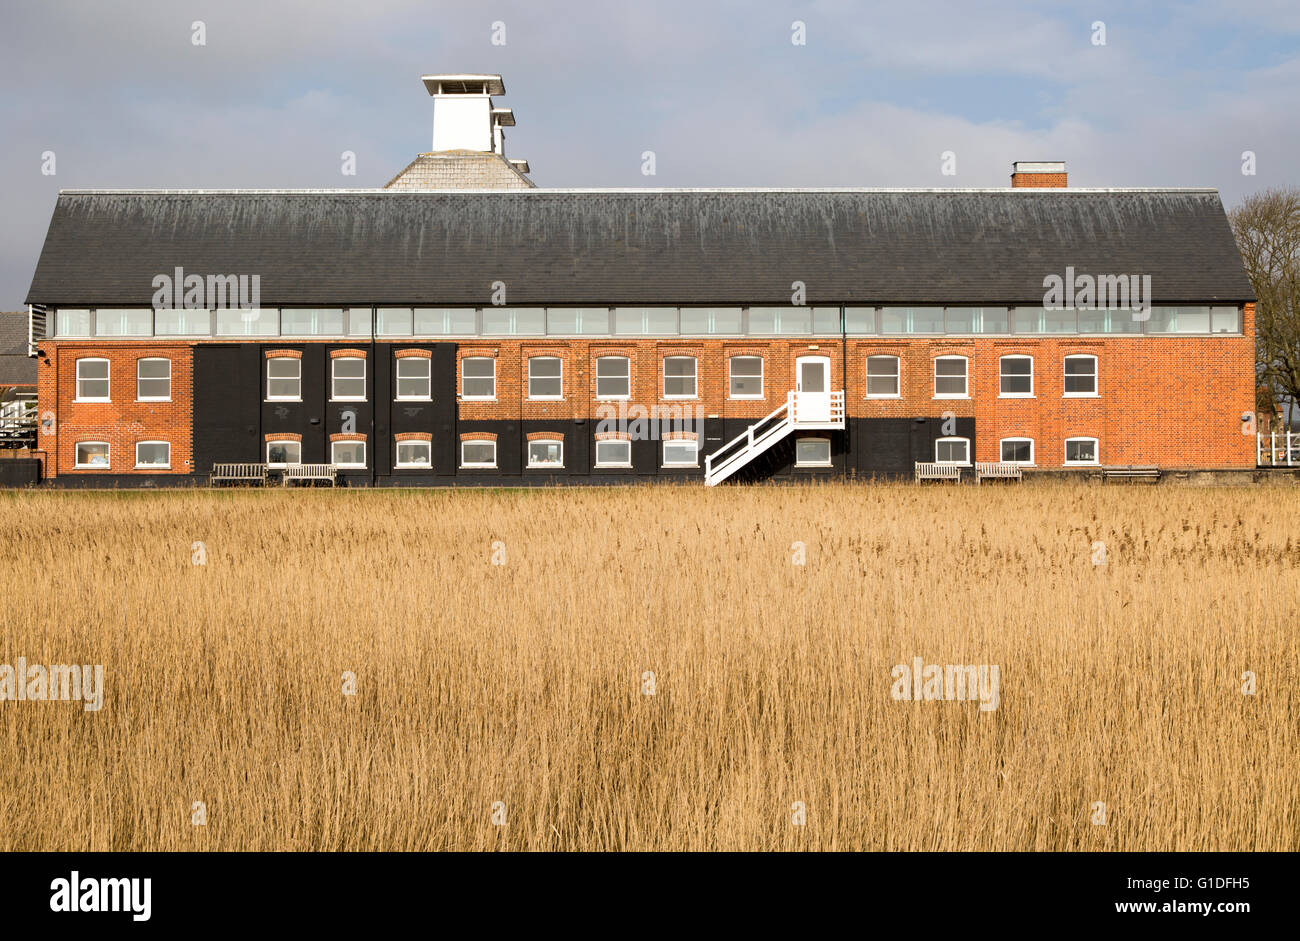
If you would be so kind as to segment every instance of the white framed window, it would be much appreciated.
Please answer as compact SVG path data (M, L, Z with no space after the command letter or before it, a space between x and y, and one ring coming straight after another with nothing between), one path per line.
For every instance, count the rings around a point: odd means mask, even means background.
M267 401L301 401L301 358L280 356L267 358Z
M76 360L76 401L85 402L110 402L110 368L108 359L94 358L86 358Z
M936 358L934 362L935 384L934 398L968 398L968 359L963 356L942 356Z
M832 462L831 457L831 442L829 438L823 437L803 437L796 440L796 466L830 466Z
M558 468L563 467L563 441L558 439L535 439L528 442L528 466L534 468Z
M1098 439L1089 437L1076 437L1065 439L1065 465L1094 465L1099 464L1099 444Z
M690 356L668 356L663 359L664 399L680 398L697 398L697 358Z
M467 440L461 442L461 466L468 468L496 468L496 440Z
M968 465L970 461L970 440L963 437L940 437L935 444L935 462L942 464L953 464Z
M626 439L604 439L596 441L595 454L595 462L597 467L631 467L631 442Z
M301 442L293 440L286 439L284 440L271 440L267 442L267 463L270 468L283 468L289 464L301 464Z
M431 468L431 441L427 440L412 439L399 441L396 444L395 466L399 468Z
M137 401L171 401L171 360L166 358L142 358L137 361Z
M466 400L496 400L495 376L496 360L491 357L466 357L461 362L461 397Z
M892 355L873 355L867 357L866 372L866 398L899 398L901 389L899 357Z
M630 360L623 356L601 356L596 360L596 398L601 399L628 399L630 395Z
M162 441L143 441L136 444L135 467L139 469L170 469L170 443Z
M1000 397L1033 397L1033 361L1031 355L1004 355L1000 359Z
M738 355L729 358L729 397L733 399L763 399L763 360L762 356Z
M563 398L562 360L558 357L547 356L535 356L528 359L528 399L559 400Z
M106 469L110 467L110 446L107 442L93 441L77 442L75 453L75 467L81 468Z
M407 356L396 359L396 400L431 400L431 359L427 357Z
M1096 397L1098 393L1098 382L1097 357L1090 354L1072 354L1065 357L1064 364L1064 397Z
M1034 464L1034 443L1031 438L1003 438L1000 443L1000 462L1007 463L1030 465Z
M693 467L698 466L698 442L694 439L679 438L677 439L666 439L663 443L663 467Z
M898 356L867 356L867 399L896 399L900 396L902 384L898 370Z
M334 466L342 468L366 468L366 443L362 441L333 441L331 445L331 462Z
M331 362L332 380L331 399L337 401L364 401L366 397L366 362L364 357L334 357Z

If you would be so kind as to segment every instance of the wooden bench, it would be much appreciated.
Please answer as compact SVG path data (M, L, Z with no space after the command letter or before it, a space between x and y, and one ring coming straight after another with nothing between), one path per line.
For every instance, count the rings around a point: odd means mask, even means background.
M304 481L308 482L323 481L328 481L331 487L335 486L337 470L333 464L287 464L284 469L283 484L287 487L291 481Z
M1009 462L976 462L975 466L977 486L984 479L1005 479L1022 481L1022 470L1020 466Z
M959 483L961 469L959 465L928 462L916 462L915 467L915 479L918 483L924 480L950 480Z
M268 475L268 465L260 463L213 463L209 483L210 487L218 481L253 482L267 483Z
M1144 480L1155 482L1160 479L1160 471L1158 467L1152 466L1113 466L1102 468L1103 481L1114 479L1119 480Z

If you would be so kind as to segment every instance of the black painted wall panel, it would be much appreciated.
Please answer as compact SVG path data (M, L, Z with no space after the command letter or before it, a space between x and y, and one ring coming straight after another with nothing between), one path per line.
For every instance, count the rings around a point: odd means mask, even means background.
M245 355L246 349L239 345L200 345L195 348L193 414L194 474L210 474L212 464L218 462L259 462L258 374L256 358Z
M458 390L456 344L452 343L434 344L431 368L434 405L434 420L432 449L434 470L440 476L455 476L459 462L457 394Z

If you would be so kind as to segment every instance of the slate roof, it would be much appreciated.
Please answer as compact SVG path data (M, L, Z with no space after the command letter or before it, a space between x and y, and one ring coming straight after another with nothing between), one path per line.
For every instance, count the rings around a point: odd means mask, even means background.
M0 312L0 386L21 385L35 386L37 379L37 360L27 356L28 329L28 316L26 311L19 312Z
M509 305L789 305L793 280L805 282L808 304L1042 303L1044 277L1051 273L1150 274L1156 303L1244 301L1254 299L1217 190L578 190L534 189L510 191L61 191L28 295L28 303L69 306L149 305L154 275L182 266L188 274L260 274L263 305L482 305L489 302L492 282L505 281Z
M384 190L494 189L523 189L535 187L533 183L499 154L470 151L444 151L421 154L384 186Z

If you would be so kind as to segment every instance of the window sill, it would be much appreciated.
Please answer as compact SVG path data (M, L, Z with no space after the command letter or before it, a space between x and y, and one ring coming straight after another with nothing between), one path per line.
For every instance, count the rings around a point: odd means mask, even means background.
M1063 393L1062 398L1098 398L1100 397L1098 393Z
M134 466L134 470L171 470L171 465L140 465L138 464Z
M399 396L394 399L394 401L401 402L432 402L432 396L404 396L406 397Z
M526 465L526 469L531 470L562 470L565 466L561 464L545 464L543 465L533 464Z
M432 468L430 464L395 464L393 469L400 470L431 470Z
M766 399L765 395L759 394L761 395L729 395L727 400L740 401L760 401Z
M497 470L497 465L476 464L462 464L459 469L468 470L477 470L481 469L486 470Z
M300 403L303 401L301 397L268 397L264 400L267 402L296 402Z
M173 400L169 397L139 397L135 400L138 402L162 402L167 403Z
M1031 393L1027 394L1009 393L1000 393L998 398L1003 399L1035 399L1037 396Z
M73 469L82 470L104 470L106 471L111 469L111 465L93 465L75 464Z
M363 403L369 400L365 397L331 397L329 401L332 402L359 402Z

